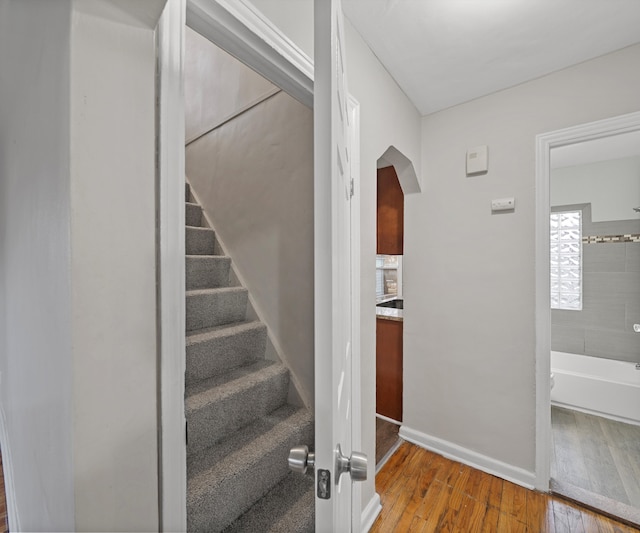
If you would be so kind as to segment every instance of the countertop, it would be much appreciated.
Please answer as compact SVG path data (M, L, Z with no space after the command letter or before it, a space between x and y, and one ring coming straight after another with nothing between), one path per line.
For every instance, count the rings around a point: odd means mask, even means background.
M403 322L403 310L394 308L384 307L380 307L376 306L376 318L387 320L398 321Z

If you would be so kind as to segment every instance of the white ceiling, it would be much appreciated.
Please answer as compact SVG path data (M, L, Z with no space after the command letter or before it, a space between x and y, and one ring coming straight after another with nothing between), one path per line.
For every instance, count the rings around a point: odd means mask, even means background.
M636 43L640 42L640 0L342 0L345 14L421 113L428 114L544 75Z

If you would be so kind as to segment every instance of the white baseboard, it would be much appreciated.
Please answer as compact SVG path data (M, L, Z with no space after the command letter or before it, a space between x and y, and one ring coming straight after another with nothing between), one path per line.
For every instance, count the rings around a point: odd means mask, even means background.
M449 459L454 460L522 486L529 489L533 489L535 484L535 473L513 466L447 441L423 433L403 425L399 433L402 438L417 445L439 454Z
M374 495L366 506L363 510L361 516L361 532L366 533L369 531L382 509L379 493L374 493Z
M6 419L3 407L0 405L0 447L2 455L2 462L6 500L8 525L9 531L22 531L20 524L19 515L15 498L14 480L13 469L13 465L6 427Z

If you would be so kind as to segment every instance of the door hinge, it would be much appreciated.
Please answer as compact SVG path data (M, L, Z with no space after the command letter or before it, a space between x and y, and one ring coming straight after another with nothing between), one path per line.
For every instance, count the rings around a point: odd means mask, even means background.
M351 178L350 183L350 197L352 198L354 195L354 180L355 179Z

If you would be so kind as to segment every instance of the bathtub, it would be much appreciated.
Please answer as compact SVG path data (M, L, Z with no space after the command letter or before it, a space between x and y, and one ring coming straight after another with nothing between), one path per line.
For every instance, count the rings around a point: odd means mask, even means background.
M570 408L624 422L640 425L640 371L635 368L635 363L612 360L589 356L551 351L551 370L554 375L554 386L551 391L551 401L553 405Z

